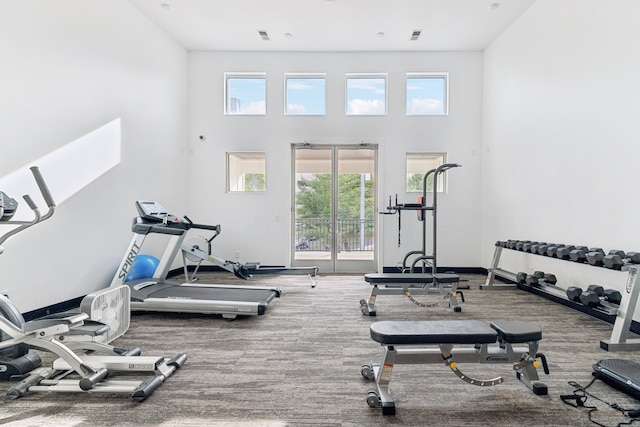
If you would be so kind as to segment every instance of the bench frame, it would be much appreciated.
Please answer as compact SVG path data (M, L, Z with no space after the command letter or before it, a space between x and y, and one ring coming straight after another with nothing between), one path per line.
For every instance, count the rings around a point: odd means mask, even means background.
M463 374L457 367L457 363L471 363L492 364L513 363L513 369L516 373L517 378L537 395L546 395L548 391L547 386L540 382L536 368L539 364L535 358L541 358L544 369L548 375L548 370L544 356L537 353L541 334L520 334L505 328L520 325L531 328L533 325L524 322L502 321L491 322L490 328L483 322L473 320L453 321L387 322L394 323L415 324L419 326L435 326L428 335L420 335L421 344L416 342L416 338L408 332L404 337L396 338L396 342L381 342L386 340L378 335L374 334L375 322L372 326L372 338L385 346L381 364L362 365L361 372L363 377L370 380L375 379L377 390L369 391L367 401L370 407L381 407L384 415L395 415L395 404L389 390L392 372L395 365L402 364L445 364L461 379L470 384L480 386L493 386L504 382L502 377L485 380L477 380ZM443 339L456 343L436 342L450 331L450 327L459 326L484 327L483 335L478 337L477 342L473 342L473 336L459 336L454 339Z
M455 312L463 311L458 302L458 296L464 301L464 297L461 291L458 291L459 281L459 276L452 274L438 274L434 275L429 273L384 273L382 274L367 274L364 276L366 281L372 285L372 290L368 299L360 299L361 312L365 315L376 316L375 302L378 295L405 295L415 304L424 307L434 307L438 305L438 302L428 303L421 303L414 299L412 295L441 295L445 301L448 299L448 307Z

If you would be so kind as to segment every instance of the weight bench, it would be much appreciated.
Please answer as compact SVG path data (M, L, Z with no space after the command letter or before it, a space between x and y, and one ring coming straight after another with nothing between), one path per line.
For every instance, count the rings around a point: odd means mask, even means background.
M442 295L444 299L448 299L449 307L455 312L461 312L462 308L458 304L457 296L459 295L463 303L464 301L464 296L462 292L458 291L459 281L459 276L454 274L440 273L435 274L427 273L371 273L364 276L365 280L372 285L372 292L368 299L360 299L361 310L363 314L371 316L376 316L375 302L378 295L406 295L413 303L422 307L433 307L439 303L424 304L416 300L412 295Z
M383 415L395 415L395 404L389 392L389 385L393 368L397 364L445 364L463 381L476 386L493 386L504 382L502 377L485 380L474 379L461 372L456 363L483 363L487 364L512 363L518 379L526 385L537 395L546 395L548 391L546 385L540 383L536 368L540 366L537 358L541 359L545 374L549 373L545 356L537 352L542 335L541 331L536 325L522 321L493 321L489 325L484 322L475 320L444 320L440 321L385 321L373 323L370 328L371 338L385 347L382 360L379 365L371 364L362 365L361 373L364 378L375 381L378 390L368 391L367 404L373 408L382 408Z

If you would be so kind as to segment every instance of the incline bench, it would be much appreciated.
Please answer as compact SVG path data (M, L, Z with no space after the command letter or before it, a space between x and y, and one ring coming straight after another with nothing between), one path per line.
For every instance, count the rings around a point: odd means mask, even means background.
M427 273L371 273L364 276L365 280L372 285L372 291L369 299L360 299L361 310L363 314L376 317L375 303L377 295L405 295L415 304L424 307L429 307L437 305L437 303L428 305L419 302L413 298L412 294L420 295L435 294L440 294L449 299L449 307L456 312L461 312L462 310L458 303L457 299L458 293L464 303L464 297L461 291L457 291L459 283L459 276L455 274L439 273L435 274Z
M547 387L540 382L536 369L540 364L535 358L541 358L545 374L549 374L545 356L536 352L542 336L541 331L536 325L522 321L494 321L489 324L477 320L445 320L441 321L385 321L373 323L370 328L371 338L385 347L382 362L378 365L362 365L361 372L363 377L370 380L375 379L377 390L369 391L367 401L369 406L375 408L381 407L384 415L395 415L395 404L389 392L389 385L394 364L439 364L444 362L459 378L470 384L480 386L493 386L503 382L503 378L499 377L487 380L479 380L468 377L458 369L457 363L512 363L518 379L526 385L537 395L547 395ZM438 348L424 348L424 346L438 346ZM516 348L512 344L523 344ZM468 345L461 348L457 345Z

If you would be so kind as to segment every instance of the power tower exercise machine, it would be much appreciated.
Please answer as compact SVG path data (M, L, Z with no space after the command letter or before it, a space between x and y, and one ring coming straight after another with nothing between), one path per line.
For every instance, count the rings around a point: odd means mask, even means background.
M391 198L386 211L380 213L384 215L398 215L398 247L401 241L401 215L403 211L417 211L418 220L422 222L422 249L408 252L404 258L399 272L389 273L371 273L364 276L365 280L372 285L372 292L368 299L360 300L361 310L364 315L376 316L375 302L378 295L406 295L414 304L424 307L433 307L439 303L423 303L414 298L414 295L441 295L448 303L449 307L456 312L463 310L458 304L458 295L464 303L463 293L459 290L459 276L455 274L443 273L438 273L436 256L437 244L437 194L438 178L447 170L462 166L459 164L447 163L429 171L423 176L423 193L417 203L398 204L396 195L395 205L391 205ZM432 249L430 253L427 252L427 233L426 214L429 210L432 215L432 226L431 237ZM427 204L428 187L427 183L431 176L433 181L433 193L431 206Z
M134 399L143 400L164 383L163 382L186 362L186 355L181 354L172 359L152 356L140 356L140 349L127 350L111 346L109 342L125 333L129 325L129 291L126 286L91 293L82 300L80 312L58 313L26 322L19 311L6 295L0 295L0 380L23 380L8 390L7 395L15 399L33 391L127 393ZM29 195L25 195L24 199L34 213L34 219L27 221L12 221L19 202L0 191L0 225L9 225L15 227L0 237L0 253L2 253L2 244L10 237L52 216L55 210L55 203L38 169L32 166L31 170L49 210L43 217ZM60 357L49 367L42 367L40 356L30 351L31 347L53 353ZM114 379L113 375L118 372L127 372L126 379ZM116 328L89 318L108 319ZM133 374L142 372L152 375L137 380Z
M181 283L167 280L171 265L181 248L189 229L216 231L218 226L193 223L187 216L183 219L171 214L156 201L135 201L139 215L133 221L132 227L133 237L111 282L111 287L126 285L131 289L131 310L138 311L179 312L191 313L220 314L223 318L234 319L238 316L264 315L272 300L281 296L282 291L276 288L209 284ZM148 236L156 234L164 236L169 241L151 277L127 281L127 277ZM230 272L236 267L229 265Z

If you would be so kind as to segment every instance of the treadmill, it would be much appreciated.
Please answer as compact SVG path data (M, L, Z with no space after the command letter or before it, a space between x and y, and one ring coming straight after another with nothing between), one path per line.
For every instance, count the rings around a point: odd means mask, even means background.
M213 230L217 227L193 223L187 217L181 218L169 213L158 202L148 201L135 201L139 215L133 221L132 227L133 237L111 282L110 287L128 285L131 290L131 311L177 312L184 313L219 314L228 319L234 319L238 316L248 316L263 315L272 301L283 293L279 288L209 284L182 283L166 280L169 270L188 232L191 228ZM128 281L126 279L136 258L140 254L146 238L151 234L161 235L169 240L152 277Z

